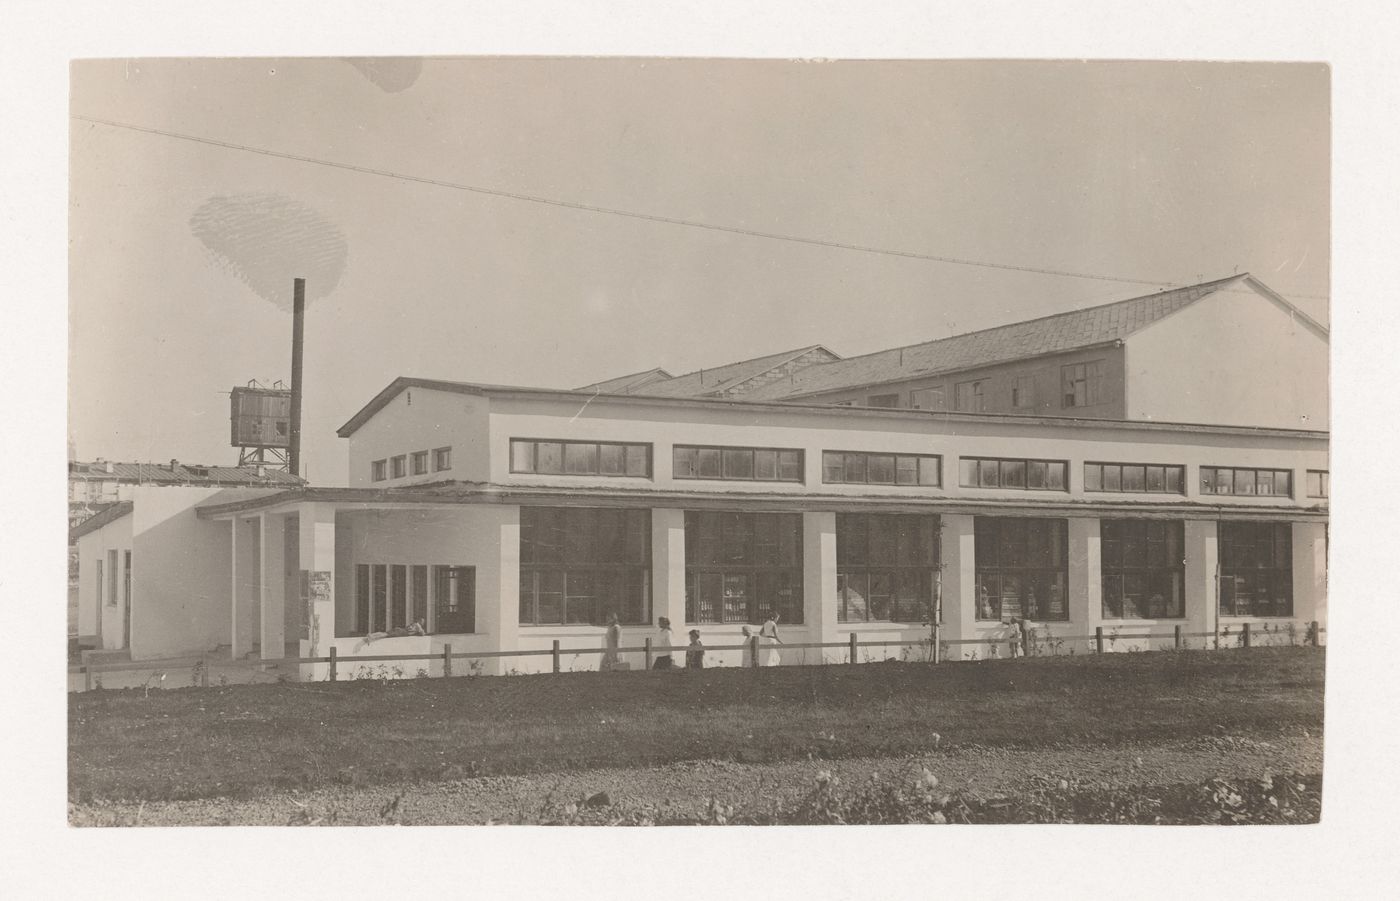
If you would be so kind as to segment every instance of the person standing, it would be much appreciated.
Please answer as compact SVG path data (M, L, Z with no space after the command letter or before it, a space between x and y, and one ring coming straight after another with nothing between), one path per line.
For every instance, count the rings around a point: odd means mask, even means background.
M754 662L753 655L752 631L748 625L743 625L741 629L743 648L741 662L741 668L751 668Z
M660 670L669 670L673 668L673 658L670 650L672 639L671 623L668 617L659 617L658 622L659 627L658 646L664 650L654 661L653 669Z
M780 662L778 647L782 642L778 635L777 626L780 616L777 612L770 612L760 630L760 666L778 666Z
M1017 618L1011 617L1009 624L1010 633L1008 638L1009 652L1009 656L1013 659L1022 656L1024 651L1023 642L1024 638L1020 622Z
M686 653L686 669L702 669L704 665L704 647L700 640L700 633L698 629L692 629L689 633L690 641Z
M614 612L609 612L606 622L605 647L601 669L607 671L618 668L620 662L619 651L621 630L618 615Z

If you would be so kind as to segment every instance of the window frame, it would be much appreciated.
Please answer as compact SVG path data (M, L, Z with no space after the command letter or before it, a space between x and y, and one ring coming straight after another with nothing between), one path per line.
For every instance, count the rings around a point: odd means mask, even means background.
M912 409L939 411L946 411L947 406L945 386L940 385L910 390L910 405ZM926 406L920 403L920 395L925 395L932 403Z
M978 456L959 456L958 483L960 488L968 488L1001 490L1063 492L1070 492L1069 459L984 457ZM997 464L997 484L983 484L984 464ZM1003 475L1008 470L1014 473L1016 463L1022 466L1021 484L1008 485ZM1050 485L1050 466L1055 464L1061 465L1063 485L1057 487ZM1043 464L1047 467L1042 476L1042 485L1032 486L1032 464ZM964 476L966 463L976 464L977 484L969 484ZM1010 468L1003 464L1011 464Z
M1163 494L1178 496L1186 496L1186 465L1180 464L1093 461L1085 461L1082 468L1083 490L1087 493L1130 493ZM1142 468L1144 472L1144 486L1140 489L1131 489L1124 487L1123 473L1126 468ZM1162 470L1162 488L1153 490L1150 486L1153 468ZM1180 490L1174 491L1167 487L1171 483L1168 477L1169 471L1176 471L1179 475ZM1108 483L1107 473L1109 467L1117 467L1117 487L1106 487ZM1097 467L1097 478L1091 476L1091 467ZM1096 482L1099 487L1092 487Z
M801 626L805 617L803 521L800 513L686 510L685 515L685 615L687 624L708 625L761 625L770 609L777 607L785 623ZM745 590L743 616L733 616L725 588L742 581ZM718 580L719 592L712 607L702 606L703 583L713 583ZM786 602L762 595L765 581L769 591L787 591Z
M432 449L432 464L434 472L449 471L452 467L452 446L446 446Z
M1052 575L1052 589L1058 587L1061 616L1048 616L1054 595L1039 603L1034 616L1027 612L1025 602L1028 594L1021 594L1017 600L1021 619L1037 622L1069 622L1069 558L1068 519L1055 517L974 516L974 620L979 623L1006 621L1008 614L1005 607L1005 580L1015 578L1018 589L1032 578ZM1005 532L1019 529L1022 534L1018 550L1024 549L1024 557L1029 561L1035 552L1029 529L1025 524L1042 524L1057 523L1058 548L1045 545L1051 559L1047 566L1033 563L1007 563L1002 559L1008 540ZM993 578L997 588L994 608L986 587ZM996 532L985 543L981 536ZM1060 562L1057 566L1053 561L1057 555Z
M1233 497L1274 497L1292 499L1296 488L1293 470L1284 468L1270 467L1242 467L1203 465L1199 467L1198 484L1202 495ZM1234 490L1240 483L1240 476L1247 473L1253 474L1253 490L1244 492ZM1274 490L1277 484L1279 474L1286 474L1288 481L1288 491L1283 493ZM1218 490L1222 471L1231 474L1229 491ZM1268 474L1271 488L1268 492L1258 491L1263 483L1262 478L1263 474ZM1207 473L1211 474L1208 488Z
M866 396L866 406L872 408L899 408L902 394L899 392Z
M1286 619L1294 616L1295 602L1292 566L1293 562L1292 527L1291 522L1221 520L1218 525L1217 542L1219 566L1218 615L1251 619ZM1245 602L1250 608L1241 612L1240 590L1242 583L1250 596L1265 587L1272 598L1276 598L1281 587L1287 600L1282 604L1275 599L1272 604L1287 607L1283 612L1259 612L1253 608L1258 600L1249 596ZM1263 545L1269 549L1270 564L1259 566L1257 552ZM1278 561L1280 548L1286 548L1286 560ZM1270 534L1265 538L1258 534L1266 529ZM1253 530L1253 535L1242 534Z
M1075 362L1061 365L1061 406L1065 409L1075 409L1099 405L1105 402L1106 358L1100 358L1095 360ZM1083 398L1081 402L1078 386L1083 386Z
M1100 527L1101 546L1100 565L1101 593L1101 617L1106 621L1185 620L1185 549L1184 520L1172 520L1128 518L1104 518ZM1164 599L1165 612L1157 614L1142 611L1151 603L1146 595L1164 578L1170 579L1175 597ZM1167 563L1154 563L1152 551L1152 529L1159 525L1163 527L1162 553L1168 556ZM1135 615L1129 615L1127 585L1130 579L1144 585ZM1130 557L1128 549L1131 542L1140 541L1142 550L1139 562ZM1118 584L1116 613L1111 609L1110 588L1116 579ZM1141 536L1130 535L1128 531L1141 531ZM1105 530L1119 533L1112 536L1105 534ZM1172 555L1173 543L1176 553Z
M940 519L937 514L911 513L838 513L836 525L837 545L837 622L845 624L875 623L910 624L928 623L936 615L941 567ZM896 596L906 576L915 576L919 584L915 591L920 597L913 602L919 609L916 617L896 616L909 611ZM875 615L876 593L868 587L879 577L883 577L888 585L888 599L884 606L885 615ZM865 586L863 619L852 615L852 589L853 579ZM887 531L886 540L891 559L879 559L876 550L879 539L871 523L880 523ZM929 544L923 548L925 559L912 562L900 557L901 545L918 554L920 547L918 542L925 534ZM898 527L911 524L913 537L904 542ZM846 540L858 533L864 538L859 547L852 547Z
M654 445L648 442L530 438L511 437L509 441L509 472L513 475L577 476L584 477L651 479L654 474ZM540 470L540 445L560 446L560 466L558 470ZM570 471L571 460L570 448L581 449L592 448L593 469ZM603 448L621 448L622 472L603 472ZM644 474L629 472L631 461L630 449L642 449L644 453ZM531 446L529 469L517 468L517 446Z
M377 460L371 462L371 481L374 482L386 481L388 477L388 458Z
M406 477L408 471L406 454L400 454L389 458L390 466L390 479L398 479Z
M1033 374L1014 376L1012 388L1012 407L1016 409L1032 409L1037 406L1036 387L1036 380Z
M421 450L410 453L410 474L414 476L425 475L429 473L429 451L425 450Z
M954 383L954 412L986 412L986 384L991 380L987 378L981 378ZM968 399L976 402L971 406L964 406L963 390L966 386L968 390Z
M519 583L517 621L521 627L603 626L607 611L617 612L623 625L647 625L652 620L653 574L651 543L651 508L550 507L529 505L521 508ZM631 598L606 600L599 590L609 580L636 594ZM557 595L557 617L542 616L542 598ZM598 526L599 515L617 516L616 531L610 536ZM585 619L571 619L572 598L589 610ZM615 542L611 548L598 547L605 535ZM600 562L600 551L611 551L613 556ZM635 600L636 608L626 605Z
M897 452L882 452L822 449L822 484L879 485L907 488L943 488L943 455ZM870 478L870 458L891 458L893 476L890 481L875 481ZM917 460L915 468L916 476L913 482L899 480L901 460ZM851 478L853 457L864 458L859 470L864 473L864 478ZM841 478L831 478L833 471L831 458L834 454L841 456ZM931 461L934 481L924 482L925 461Z
M805 451L801 448L692 444L672 444L672 478L684 481L745 481L805 484ZM749 476L735 475L726 472L726 454L749 454L750 459ZM719 453L719 474L702 474L701 460L702 452ZM771 478L759 476L759 453L774 453L775 475ZM788 466L796 465L796 475L792 477L783 477L785 454L795 455L795 461L789 458ZM682 454L689 454L691 458L688 462L689 474L682 474L682 467L678 466Z
M1307 469L1305 473L1305 496L1311 498L1326 499L1330 497L1330 470L1321 470ZM1313 485L1315 475L1317 479L1318 487L1315 493Z

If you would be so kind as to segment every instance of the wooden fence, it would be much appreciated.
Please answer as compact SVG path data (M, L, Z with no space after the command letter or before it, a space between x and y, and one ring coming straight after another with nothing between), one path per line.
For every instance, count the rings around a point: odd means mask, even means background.
M159 672L182 668L197 670L201 687L208 687L212 667L252 668L291 665L328 665L328 681L337 681L341 665L383 662L442 662L443 676L453 676L453 661L551 656L553 673L561 673L561 656L602 655L609 650L599 646L563 648L557 638L550 649L476 652L453 652L451 644L445 644L442 653L357 655L343 659L333 647L327 656L275 658L252 661L198 658L172 665L173 661L154 661L102 664L85 664L68 668L69 675L82 675L84 692L93 688L93 676L108 672L137 671ZM1171 632L1133 632L1097 627L1093 635L1048 635L1056 645L1074 642L1093 642L1095 653L1101 654L1116 641L1172 639L1174 651L1185 649L1189 639L1212 639L1216 650L1220 649L1222 639L1244 648L1253 647L1256 636L1264 634L1273 638L1286 634L1292 643L1318 647L1321 633L1327 631L1313 620L1298 641L1296 630L1266 629L1256 631L1251 623L1242 623L1239 632L1187 632L1179 625ZM783 650L830 649L845 650L848 664L858 664L859 649L900 647L924 649L926 663L940 663L945 648L970 645L986 647L1010 646L1009 637L942 639L936 626L928 638L896 640L860 641L857 632L851 632L846 642L782 643ZM649 637L642 646L618 647L616 653L644 654L645 668L650 670L658 653L685 654L686 646L655 646ZM705 646L705 652L749 650L749 667L760 668L761 637L755 636L746 644ZM1024 635L1020 647L1022 653L1037 639Z

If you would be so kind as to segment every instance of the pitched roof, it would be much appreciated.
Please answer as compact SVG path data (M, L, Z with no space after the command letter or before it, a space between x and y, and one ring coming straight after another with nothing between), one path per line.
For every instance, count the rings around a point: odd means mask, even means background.
M109 505L100 512L93 516L72 527L69 532L69 542L73 541L80 537L100 528L131 513L134 507L133 502L129 501L122 501Z
M904 347L886 350L802 369L789 379L763 386L750 394L753 399L797 398L843 389L905 380L921 376L956 372L1015 360L1095 346L1117 341L1199 300L1249 278L1247 273L1219 280L1028 320Z
M661 368L652 369L582 386L575 390L584 391L591 391L599 393L628 393L644 385L663 380L668 380L675 377Z
M75 480L112 480L134 484L173 485L278 485L293 486L303 484L304 480L285 471L267 466L260 475L255 466L238 467L206 466L199 464L182 464L175 460L170 464L110 462L111 472L107 471L108 462L69 462L69 478Z
M791 363L806 354L817 351L833 360L840 360L838 355L821 345L812 345L762 357L737 362L710 369L702 369L663 381L652 383L633 389L630 393L662 397L695 397L720 396L751 380Z

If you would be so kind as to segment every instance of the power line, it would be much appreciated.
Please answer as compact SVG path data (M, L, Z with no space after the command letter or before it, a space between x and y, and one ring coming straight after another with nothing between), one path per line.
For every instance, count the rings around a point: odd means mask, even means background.
M1158 280L1136 279L1058 269L1025 266L883 248L803 236L770 232L588 204L419 176L246 145L149 127L73 114L71 118L91 123L250 153L375 176L586 212L611 215L643 221L879 255L999 270L1119 283L1165 287L1183 287L1184 283ZM1295 297L1326 300L1328 295L1291 294Z

